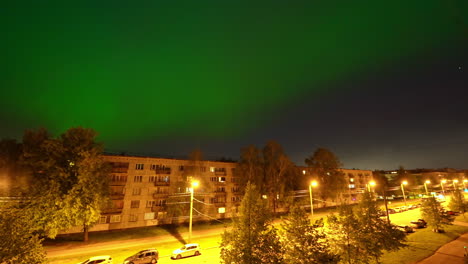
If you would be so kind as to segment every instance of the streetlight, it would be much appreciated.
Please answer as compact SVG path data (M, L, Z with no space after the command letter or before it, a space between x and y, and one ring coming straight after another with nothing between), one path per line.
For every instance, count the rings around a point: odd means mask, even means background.
M317 182L316 181L312 181L310 185L309 186L310 199L311 205L311 216L312 218L314 213L313 208L313 202L312 187L313 187L317 186Z
M368 192L371 192L371 186L375 186L376 185L375 181L371 181L367 184L368 190Z
M401 185L401 187L404 199L405 205L405 206L407 205L406 201L406 197L404 189L404 185L407 185L408 183L407 181L403 181Z
M188 243L192 242L191 241L192 233L192 226L193 208L194 190L194 188L198 187L199 183L198 181L192 181L191 186L191 188L189 188L190 194L191 194L190 199L190 209L189 226L189 234Z
M458 182L460 182L456 179L452 181L454 189L454 190L458 189ZM457 184L457 187L454 185Z
M428 195L427 183L428 184L430 184L430 180L426 180L424 184L425 189L426 193L427 197Z
M442 191L445 197L445 195L444 184L448 181L444 179L441 181L441 183Z

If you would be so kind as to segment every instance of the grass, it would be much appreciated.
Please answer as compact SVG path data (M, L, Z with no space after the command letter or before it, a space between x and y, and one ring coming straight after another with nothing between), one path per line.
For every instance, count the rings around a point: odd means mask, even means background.
M415 263L433 254L441 246L455 239L468 231L468 227L464 226L450 225L444 227L446 233L438 233L432 232L429 228L419 229L414 233L407 236L407 244L408 246L395 252L387 252L381 260L383 264L394 264L399 263L404 264Z

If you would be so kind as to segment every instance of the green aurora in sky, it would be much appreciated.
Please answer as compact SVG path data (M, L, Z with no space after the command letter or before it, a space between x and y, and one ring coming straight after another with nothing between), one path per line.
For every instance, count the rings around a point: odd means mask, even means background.
M91 127L100 133L100 139L108 143L135 138L187 137L218 138L239 136L260 126L267 115L274 115L289 107L295 99L305 96L320 97L321 93L341 93L337 90L324 90L328 83L343 80L357 74L371 74L380 68L396 66L413 57L439 53L445 44L460 42L463 30L458 18L468 10L468 1L427 0L423 1L394 0L390 1L263 1L256 4L231 1L187 1L183 3L175 1L91 1L76 6L70 3L49 5L37 0L27 6L23 1L16 6L1 7L0 18L2 32L1 99L2 137L19 137L24 129L42 126L57 134L73 126Z

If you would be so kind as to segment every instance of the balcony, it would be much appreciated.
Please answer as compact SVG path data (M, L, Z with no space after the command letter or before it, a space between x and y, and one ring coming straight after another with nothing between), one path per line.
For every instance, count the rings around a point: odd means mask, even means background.
M128 166L127 168L121 167L115 167L117 168L112 168L111 171L111 173L128 173Z
M169 195L169 193L160 193L154 192L153 194L153 198L155 199L164 197L168 197Z
M111 195L111 199L114 200L122 200L124 197L124 193L112 193Z
M161 212L165 211L165 206L159 205L154 205L151 207L151 211L154 212Z
M162 169L155 169L155 173L158 174L171 174L171 168L166 168Z
M122 213L123 207L121 208L112 208L104 209L102 213L105 214L117 214Z
M216 171L214 172L216 176L226 176L227 174L227 172L225 171Z
M226 207L226 202L215 202L214 205L216 207Z
M109 184L111 186L125 186L127 181L126 180L124 181L110 181Z
M170 181L155 181L154 184L156 186L170 186Z

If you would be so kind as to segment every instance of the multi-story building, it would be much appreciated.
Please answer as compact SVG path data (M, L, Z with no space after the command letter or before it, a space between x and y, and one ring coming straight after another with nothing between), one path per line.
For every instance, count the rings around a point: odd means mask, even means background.
M170 213L171 207L186 206L190 198L190 181L195 180L200 182L199 188L194 189L195 204L203 204L203 211L194 214L194 219L207 218L218 218L231 217L232 212L240 205L241 196L238 181L234 174L236 163L232 162L202 161L130 156L105 155L104 158L112 167L109 184L110 186L112 203L109 209L104 211L99 222L92 230L104 230L121 229L188 221L186 215L175 215Z
M364 193L365 189L368 188L368 184L370 184L373 180L373 174L371 170L347 169L339 169L343 174L348 188L347 192L343 193L343 198L350 201L357 201L360 194ZM305 176L309 175L312 181L314 177L314 173L310 171L307 167L300 167L299 165L298 169L299 168ZM327 201L332 203L339 201Z

